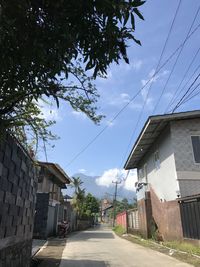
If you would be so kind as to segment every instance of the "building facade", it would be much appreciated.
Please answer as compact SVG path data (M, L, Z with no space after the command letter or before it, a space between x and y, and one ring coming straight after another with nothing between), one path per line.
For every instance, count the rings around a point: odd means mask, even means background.
M192 111L166 115L157 116L153 116L148 119L133 148L131 153L125 165L125 169L130 169L137 168L138 179L137 188L137 198L141 221L145 225L143 229L147 237L151 230L152 220L156 225L164 239L178 239L182 238L182 232L181 217L178 200L182 198L195 195L200 194L200 111Z
M34 238L40 238L45 239L49 236L55 235L57 233L58 223L64 219L64 216L62 219L60 214L61 206L61 190L66 188L66 184L70 184L70 179L67 175L58 164L51 163L47 162L37 162L40 169L36 202L36 207L34 229Z

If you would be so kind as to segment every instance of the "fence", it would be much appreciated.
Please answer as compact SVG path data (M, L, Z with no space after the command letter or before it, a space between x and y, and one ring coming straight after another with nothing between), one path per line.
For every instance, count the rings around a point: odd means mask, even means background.
M127 231L132 233L140 231L139 230L139 219L138 210L136 209L132 210L128 210L120 213L116 215L116 221L117 225L121 225L124 229L127 229Z
M139 219L138 210L136 209L127 211L128 213L128 228L130 228L130 230L139 230Z
M196 196L198 197L192 197L184 200L184 199L179 202L180 204L181 219L182 221L183 235L185 238L200 239L200 195Z
M127 213L125 210L124 212L117 214L116 219L116 221L117 225L121 225L124 229L127 229Z

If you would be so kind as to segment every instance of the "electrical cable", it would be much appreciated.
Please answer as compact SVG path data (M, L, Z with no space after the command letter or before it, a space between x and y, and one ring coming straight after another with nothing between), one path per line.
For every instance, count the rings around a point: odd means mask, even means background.
M153 83L153 78L150 83L150 85L146 95L144 101L143 105L136 123L130 138L130 140L127 147L120 165L122 169L122 167L123 163L127 154L129 150L129 148L131 144L135 134L135 132L142 117L144 110L146 104L149 97L149 95L151 91ZM157 72L160 64L162 60L166 47L168 42L174 25L178 12L180 8L181 2L182 0L179 1L179 2L173 18L170 28L168 33L163 47L157 64L155 69L155 73Z
M199 73L194 80L187 90L181 98L174 108L173 107L172 113L174 113L174 112L181 104L185 97L191 89L192 87L198 79L200 77L200 73ZM195 87L193 90L194 90L197 88Z
M200 90L196 92L197 93L193 95L187 99L182 102L182 104L184 104L199 94L200 94ZM200 83L196 86L196 89L199 87Z
M169 104L168 104L167 108L166 108L164 113L166 114L168 110L174 103L180 94L181 92L181 86L187 75L190 69L194 62L197 57L198 54L200 50L200 49L199 47L193 58L187 69L184 74L182 79L179 84L175 92L170 100Z
M171 70L167 80L164 86L159 98L158 97L158 101L157 101L152 114L154 114L157 108L164 93L169 82L169 80L170 80L176 66L181 55L186 42L188 37L189 36L193 26L195 22L197 17L200 10L200 5L197 11L190 27L188 31L185 39L181 47L181 49L180 49L176 59Z
M171 106L176 102L174 101L178 100L178 98L180 95L181 91L183 91L190 82L191 81L193 77L200 68L200 64L199 64L190 77L183 87L182 89L176 97L170 106ZM173 110L169 111L169 114L171 111Z
M160 71L176 54L181 48L183 44L176 48L176 49L158 69L149 79L137 92L120 110L116 114L109 122L111 123L126 109L129 105L139 94L150 82ZM110 126L108 125L106 125L88 144L81 150L67 163L67 167L73 163L84 151L86 151L89 146L94 143L99 136ZM186 41L190 39L193 34L199 29L200 25L200 24L198 24L195 29L191 32Z

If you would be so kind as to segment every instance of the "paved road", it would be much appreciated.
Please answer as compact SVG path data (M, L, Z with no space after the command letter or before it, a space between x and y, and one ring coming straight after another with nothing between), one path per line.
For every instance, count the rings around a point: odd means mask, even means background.
M60 265L60 267L104 267L108 266L113 267L181 267L191 267L191 265L181 262L171 257L144 247L132 243L126 240L122 239L117 236L109 229L105 227L102 227L94 229L88 231L84 231L70 237L67 241L66 247L64 248Z

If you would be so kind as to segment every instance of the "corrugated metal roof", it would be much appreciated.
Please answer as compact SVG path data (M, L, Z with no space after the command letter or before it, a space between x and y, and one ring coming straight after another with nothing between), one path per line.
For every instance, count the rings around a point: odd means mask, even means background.
M149 117L144 126L133 147L129 156L124 166L126 170L137 168L139 162L146 153L167 124L171 121L181 120L188 119L199 118L200 116L200 110L194 110L196 111L182 112L178 113L161 115L151 116Z

